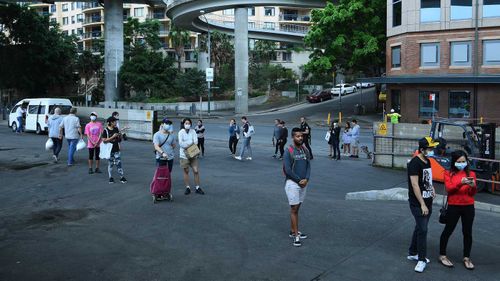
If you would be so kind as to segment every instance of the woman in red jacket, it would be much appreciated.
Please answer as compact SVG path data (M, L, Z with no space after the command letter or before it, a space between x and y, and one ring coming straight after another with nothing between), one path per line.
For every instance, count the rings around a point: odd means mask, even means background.
M465 267L470 270L474 270L474 266L470 259L470 255L472 244L472 227L475 214L474 203L474 196L477 192L476 183L476 176L474 172L470 170L467 154L464 151L458 150L451 153L451 170L445 172L445 185L448 195L447 223L440 237L440 253L439 260L445 267L453 267L453 263L447 258L446 253L447 243L457 224L460 217L462 221L463 243L464 247L463 252L463 262Z

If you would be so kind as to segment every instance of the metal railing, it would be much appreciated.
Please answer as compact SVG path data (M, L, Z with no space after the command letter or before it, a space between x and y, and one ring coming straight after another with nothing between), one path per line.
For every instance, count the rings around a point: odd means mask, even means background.
M82 36L83 39L91 39L89 38L96 39L101 38L103 33L102 31L95 31L91 32L83 33Z
M83 22L83 24L98 23L103 22L103 20L102 16L95 16L91 17L86 17Z
M286 14L281 14L280 17L280 21L298 21L309 22L311 21L311 17L308 15L287 14Z
M98 3L96 2L91 2L89 3L84 3L82 7L82 10L97 8L103 7Z

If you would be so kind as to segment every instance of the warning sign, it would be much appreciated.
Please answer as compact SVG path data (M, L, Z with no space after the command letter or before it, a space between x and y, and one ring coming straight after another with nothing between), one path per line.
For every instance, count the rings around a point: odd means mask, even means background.
M387 123L381 123L379 126L378 131L378 135L385 136L387 135Z

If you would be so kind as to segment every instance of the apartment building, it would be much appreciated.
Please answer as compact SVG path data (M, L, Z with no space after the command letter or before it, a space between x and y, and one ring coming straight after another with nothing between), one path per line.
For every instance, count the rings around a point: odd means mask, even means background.
M500 123L500 1L492 0L388 0L387 42L386 77L381 77L378 82L387 83L387 109L393 108L402 113L404 122L420 122L434 117L484 119Z

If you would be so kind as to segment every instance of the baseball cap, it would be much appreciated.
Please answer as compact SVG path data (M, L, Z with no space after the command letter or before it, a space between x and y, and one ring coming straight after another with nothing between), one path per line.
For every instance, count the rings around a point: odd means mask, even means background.
M107 119L107 123L109 123L117 121L118 120L114 117L112 116L108 118Z
M92 116L93 115L97 117L98 116L96 112L91 112L90 115Z
M419 149L435 148L436 147L439 145L439 142L435 142L431 137L425 137L419 140Z
M172 120L171 122L168 118L163 118L162 123L165 124L172 124Z

